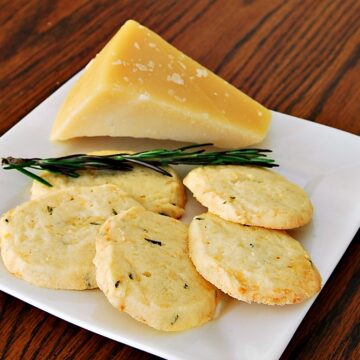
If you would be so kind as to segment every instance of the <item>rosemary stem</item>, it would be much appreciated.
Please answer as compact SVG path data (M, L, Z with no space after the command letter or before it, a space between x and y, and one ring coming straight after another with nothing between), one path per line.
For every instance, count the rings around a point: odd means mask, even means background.
M33 158L29 159L8 157L0 159L3 169L8 170L14 169L31 178L48 186L52 186L49 182L27 169L38 170L43 170L72 177L80 177L79 170L93 169L100 170L129 171L133 169L133 165L145 167L157 172L166 176L173 176L167 170L163 168L169 165L193 165L197 166L216 165L246 165L267 167L269 168L278 166L273 159L267 158L267 154L272 151L268 149L236 149L220 151L206 151L205 147L213 144L202 144L190 145L171 150L161 148L161 149L150 150L131 154L121 153L101 156L97 155L77 154L55 158Z

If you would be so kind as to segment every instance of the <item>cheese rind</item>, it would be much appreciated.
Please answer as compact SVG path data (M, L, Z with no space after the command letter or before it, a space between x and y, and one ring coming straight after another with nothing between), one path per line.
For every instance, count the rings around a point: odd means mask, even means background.
M193 142L212 142L219 147L238 147L250 145L261 141L268 131L271 115L270 111L219 77L179 51L156 34L134 21L128 20L119 31L89 65L67 96L59 112L52 130L51 140L64 140L75 137L90 136L121 136L142 137Z

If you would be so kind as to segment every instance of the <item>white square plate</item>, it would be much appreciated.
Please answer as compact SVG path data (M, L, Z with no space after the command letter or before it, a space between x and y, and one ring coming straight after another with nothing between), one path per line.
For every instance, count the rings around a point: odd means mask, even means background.
M278 359L314 300L297 305L278 307L243 303L225 298L218 318L199 328L179 333L162 333L135 321L126 314L119 312L110 305L100 291L58 291L38 288L14 277L7 272L0 261L0 289L51 314L96 333L168 359L252 359ZM280 164L278 171L305 188L311 198L315 209L314 220L307 226L290 233L304 244L318 268L325 283L352 239L360 224L360 141L358 137L344 132L279 113L273 112L273 121L270 133L265 142L256 146L273 149L272 157ZM21 157L48 157L99 149L127 149L141 150L158 147L174 147L180 144L174 142L124 138L104 138L70 141L65 144L53 144L48 140L51 127L58 108L67 92L76 79L78 74L46 100L3 136L0 140L0 157L10 156ZM30 180L15 172L0 170L0 214L28 199ZM185 221L203 209L190 199ZM180 167L180 174L186 170Z

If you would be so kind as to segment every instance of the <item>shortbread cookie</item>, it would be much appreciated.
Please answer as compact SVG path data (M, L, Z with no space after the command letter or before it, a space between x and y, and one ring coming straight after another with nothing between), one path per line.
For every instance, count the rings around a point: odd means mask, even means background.
M93 186L107 184L112 184L117 186L143 205L148 210L176 218L180 218L184 212L184 208L186 200L184 187L176 172L170 167L164 168L173 175L172 177L166 176L144 167L134 165L133 171L117 171L103 170L99 171L91 170L79 171L80 177L74 178L48 172L41 173L40 176L52 184L53 187L46 186L34 180L31 190L32 199L38 198L59 189L78 186ZM122 153L125 151L103 151L90 154L92 155L105 155L117 153Z
M95 239L101 226L107 218L116 214L122 210L141 205L114 185L105 185L96 187L80 187L53 192L49 195L23 204L3 215L0 221L1 253L5 265L9 272L37 286L58 289L72 289L83 290L97 287L95 276L95 268L92 261L95 254Z
M313 209L309 198L303 189L297 185L290 182L280 175L272 171L263 168L247 166L209 166L199 167L191 171L184 180L184 184L192 191L196 199L203 205L208 208L210 212L230 221L242 224L258 226L275 229L290 229L302 226L311 220Z
M248 302L254 302L272 305L279 305L299 303L312 296L320 290L321 284L321 277L302 245L283 231L246 226L230 222L210 213L206 213L195 217L190 225L189 232L189 248L191 259L202 276L224 292L237 299Z
M150 212L140 208L133 208L107 220L102 227L96 242L96 254L95 259L97 283L111 304L119 310L127 312L130 316L159 330L168 331L179 331L198 326L210 320L213 316L216 305L217 290L200 276L189 258L188 249L188 227L177 220Z

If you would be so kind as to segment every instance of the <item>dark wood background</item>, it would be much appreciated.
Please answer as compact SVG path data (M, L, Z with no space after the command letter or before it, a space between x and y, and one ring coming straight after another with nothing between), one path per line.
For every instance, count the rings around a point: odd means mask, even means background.
M360 135L360 0L229 0L173 1L57 0L0 0L0 134L5 132L85 65L106 43L126 19L133 18L151 28L180 49L271 109L291 114ZM156 357L96 335L47 314L4 293L0 293L0 359L155 359ZM281 359L360 359L360 294L359 235L357 235L330 279L304 320L284 353Z

